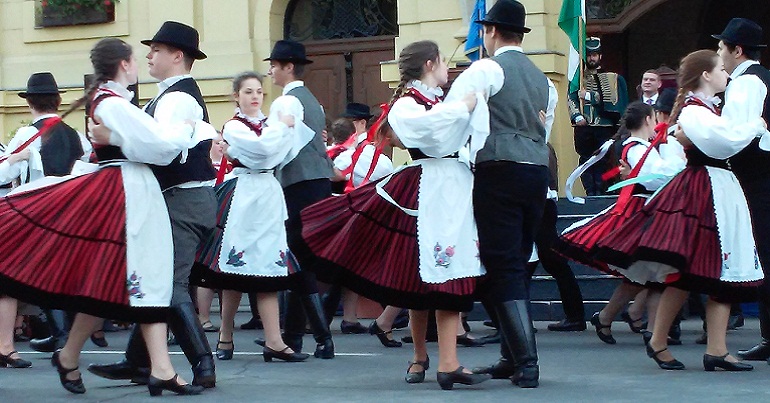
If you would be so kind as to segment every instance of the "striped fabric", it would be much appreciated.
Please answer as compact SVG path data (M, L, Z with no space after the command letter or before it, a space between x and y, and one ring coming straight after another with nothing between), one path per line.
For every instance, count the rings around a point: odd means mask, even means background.
M429 284L421 281L418 266L417 219L403 212L376 194L376 182L363 186L346 195L327 199L304 209L302 213L303 238L319 263L306 269L315 271L321 281L341 284L366 297L385 304L414 309L440 309L460 311L469 310L472 306L472 295L476 286L476 278L452 280L441 284ZM393 199L402 206L409 209L417 209L418 191L422 167L413 166L396 173L384 188Z
M121 171L119 167L106 167L92 174L82 176L57 184L20 193L0 199L0 231L3 235L0 251L0 292L41 306L82 312L102 317L149 322L162 320L165 310L150 308L130 308L126 280L126 210Z

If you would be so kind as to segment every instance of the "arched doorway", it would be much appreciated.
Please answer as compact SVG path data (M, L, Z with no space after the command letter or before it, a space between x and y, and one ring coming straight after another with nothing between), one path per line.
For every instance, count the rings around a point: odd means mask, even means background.
M305 78L306 85L310 88L325 108L327 117L331 121L340 115L348 102L358 102L373 106L387 102L392 92L380 77L380 62L393 60L395 50L394 38L398 34L397 13L397 0L292 0L287 7L284 22L284 37L305 43L308 57L315 62L308 66Z
M700 49L716 49L717 41L710 36L721 32L729 20L735 17L745 17L753 20L765 27L770 27L770 2L760 2L753 0L734 0L728 2L717 0L590 0L587 3L588 22L587 29L590 34L601 36L603 51L603 67L607 70L621 73L626 77L629 87L629 94L633 95L644 71L664 65L676 69L681 58L690 52ZM612 11L592 14L591 5L605 5L613 3L614 7L599 7L595 10ZM766 49L763 53L763 64L768 65L767 60L770 55ZM765 29L766 44L770 33Z

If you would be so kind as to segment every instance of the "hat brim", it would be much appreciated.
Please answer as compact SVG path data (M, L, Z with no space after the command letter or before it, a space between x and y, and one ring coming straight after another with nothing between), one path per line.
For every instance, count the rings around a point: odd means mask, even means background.
M343 113L341 116L342 118L361 119L366 119L366 120L370 119L375 115L359 115L347 114Z
M17 95L20 97L26 99L28 95L53 95L62 94L66 92L67 91L61 91L61 90L57 92L34 93L23 92L19 92Z
M149 47L153 43L159 43L163 44L168 45L181 50L185 53L197 60L207 59L207 55L200 50L191 48L167 41L151 40L142 40L141 43Z
M476 20L475 23L487 26L499 26L506 29L521 33L528 33L532 30L530 28L518 25L515 25L499 22L487 20Z
M289 62L297 64L304 64L304 65L313 63L313 61L308 59L289 58L283 59L285 58L266 58L262 60L265 61L274 61L285 62Z
M749 45L740 43L733 38L729 38L724 36L720 34L715 34L711 35L711 37L716 39L743 47L750 49L760 49L765 48L768 46L765 44Z

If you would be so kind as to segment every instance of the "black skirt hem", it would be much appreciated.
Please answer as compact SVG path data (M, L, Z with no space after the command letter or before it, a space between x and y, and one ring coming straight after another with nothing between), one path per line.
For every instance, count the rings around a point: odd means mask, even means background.
M293 289L297 281L296 277L299 272L280 277L265 277L233 274L231 273L215 272L201 263L195 263L191 271L190 281L194 285L215 290L229 290L238 291L246 293L259 292L275 292Z
M133 307L122 304L108 302L85 296L75 296L46 292L22 283L0 274L0 295L5 295L47 309L56 309L88 314L96 317L127 322L144 323L152 323L167 322L169 307Z
M379 285L354 274L343 267L321 258L317 258L316 264L308 268L315 273L319 281L326 283L340 285L349 289L360 295L385 305L416 310L442 310L460 312L472 311L475 299L474 295L461 296L439 292L416 293L403 291Z

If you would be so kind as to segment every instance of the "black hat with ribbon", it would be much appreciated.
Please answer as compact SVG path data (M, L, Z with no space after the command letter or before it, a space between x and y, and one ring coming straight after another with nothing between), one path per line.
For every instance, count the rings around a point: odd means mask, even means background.
M767 47L767 45L763 44L764 40L762 27L755 22L751 20L743 18L732 18L729 22L721 34L711 36L714 38L733 45L739 45L746 48L754 49Z
M498 0L486 15L485 19L474 21L479 24L496 26L516 32L523 33L528 33L532 29L525 27L526 12L524 6L519 2L515 0Z
M187 25L173 21L165 21L161 27L152 39L140 41L141 43L148 46L154 43L160 43L168 45L181 50L189 56L199 60L208 57L199 48L199 34L196 29Z
M25 98L29 95L50 95L63 93L64 92L59 90L54 77L51 72L41 72L37 73L33 73L28 79L26 91L18 93L18 97Z
M266 61L270 61L272 60L284 62L289 62L297 64L309 64L314 62L307 59L306 56L305 46L299 42L288 40L278 40L275 44L269 57L264 59Z
M346 107L345 112L341 115L345 118L360 119L370 119L373 115L371 114L370 107L367 105L359 103L348 103Z

